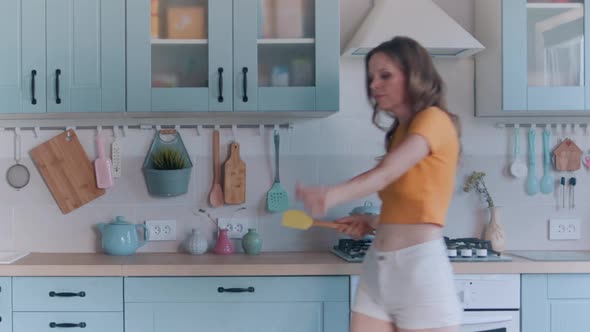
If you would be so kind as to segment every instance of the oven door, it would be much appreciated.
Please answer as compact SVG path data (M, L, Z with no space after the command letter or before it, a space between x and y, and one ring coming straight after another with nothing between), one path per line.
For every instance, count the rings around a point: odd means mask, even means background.
M520 326L519 311L515 310L516 311L464 311L463 320L460 331L463 332L519 332Z

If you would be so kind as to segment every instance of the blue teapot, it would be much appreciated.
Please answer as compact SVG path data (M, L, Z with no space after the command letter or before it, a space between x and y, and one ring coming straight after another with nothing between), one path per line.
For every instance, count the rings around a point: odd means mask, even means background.
M101 223L96 224L102 235L102 247L106 254L113 255L131 255L135 253L137 249L144 245L149 239L149 233L144 224L133 224L126 222L122 216L117 216L114 220L109 223ZM137 231L138 228L143 228L143 232L146 237L145 241L139 241Z

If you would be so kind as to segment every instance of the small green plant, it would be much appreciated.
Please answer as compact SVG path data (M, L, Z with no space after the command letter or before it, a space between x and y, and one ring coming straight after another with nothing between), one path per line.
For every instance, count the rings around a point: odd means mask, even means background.
M170 170L183 169L188 165L188 161L186 157L179 150L172 148L162 148L152 154L151 158L155 169L162 170Z
M493 199L489 193L484 180L486 174L483 172L479 172L473 171L467 178L464 185L463 189L465 192L469 192L474 189L474 190L483 195L489 207L493 207L494 205Z

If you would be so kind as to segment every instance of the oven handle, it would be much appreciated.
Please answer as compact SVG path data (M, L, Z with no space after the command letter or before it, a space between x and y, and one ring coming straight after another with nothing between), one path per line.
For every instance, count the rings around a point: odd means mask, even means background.
M513 317L504 315L505 316L497 316L485 317L471 318L465 317L462 322L462 325L469 325L488 324L499 323L511 321L513 320Z

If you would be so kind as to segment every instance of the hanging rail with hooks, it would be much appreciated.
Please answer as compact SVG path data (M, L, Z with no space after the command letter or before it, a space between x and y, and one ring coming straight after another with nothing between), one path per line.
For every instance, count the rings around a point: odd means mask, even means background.
M234 124L230 125L208 124L180 125L154 125L150 124L128 125L96 125L90 126L86 125L76 126L24 126L0 127L0 132L7 130L17 131L30 130L34 131L36 136L37 136L40 130L67 130L71 129L78 130L99 130L121 128L125 131L128 129L136 129L147 130L154 129L158 130L165 129L196 129L198 134L201 129L231 129L235 136L236 129L241 128L258 129L262 132L263 128L272 128L276 130L280 128L289 129L294 129L294 123L270 123L268 124Z
M572 126L584 128L590 128L590 123L579 124L581 123L571 123L551 122L546 123L496 123L495 128L512 128L516 127L525 128L529 128L533 127L535 128L556 127L572 127Z

